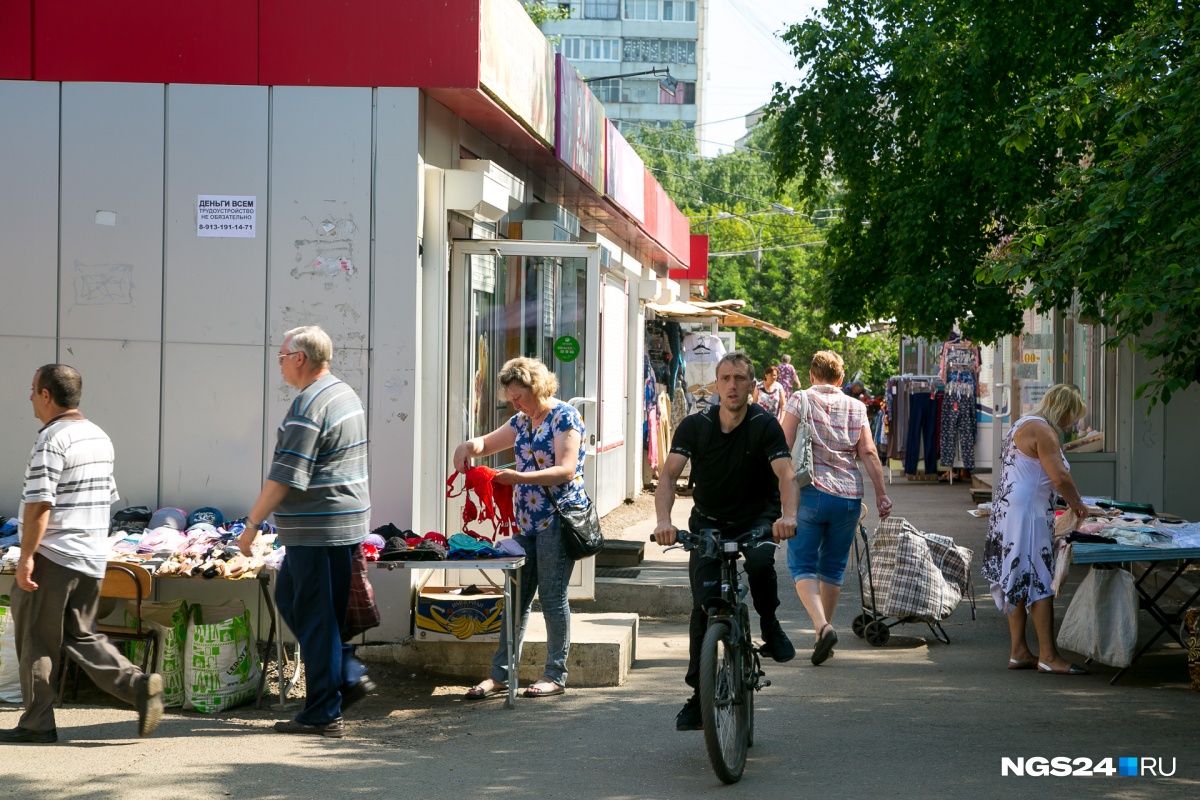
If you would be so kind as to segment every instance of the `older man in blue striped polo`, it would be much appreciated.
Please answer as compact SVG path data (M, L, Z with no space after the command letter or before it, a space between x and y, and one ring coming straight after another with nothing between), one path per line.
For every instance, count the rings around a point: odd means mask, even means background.
M288 331L277 355L284 381L300 390L278 430L274 459L263 487L246 520L247 527L238 544L247 554L260 526L273 511L280 541L286 546L286 555L277 579L276 600L280 612L300 644L306 675L306 704L294 720L276 722L275 730L282 733L307 734L336 738L344 736L343 709L375 688L349 645L342 638L350 594L352 553L369 534L370 510L367 462L367 426L363 403L351 387L330 373L332 339L319 326L305 326Z

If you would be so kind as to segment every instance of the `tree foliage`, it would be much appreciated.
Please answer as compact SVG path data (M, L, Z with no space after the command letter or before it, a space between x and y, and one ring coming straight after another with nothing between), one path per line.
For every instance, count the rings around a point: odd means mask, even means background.
M1034 97L1064 86L1064 76L1095 72L1105 49L1134 17L1135 3L1128 0L1032 0L1003 4L990 0L830 0L825 9L784 33L804 76L796 87L777 84L771 105L773 168L780 182L796 181L803 198L825 197L830 176L839 179L842 220L830 230L821 260L829 279L823 293L830 318L854 324L893 316L906 333L943 337L957 321L969 337L985 342L1019 329L1021 301L1010 279L978 283L975 270L1024 217L1026 208L1055 191L1058 178L1050 165L1081 159L1099 128L1083 118L1075 137L1062 137L1034 125L1019 152L1000 146L1017 111Z
M1029 284L1028 302L1042 308L1067 306L1077 297L1082 317L1103 321L1110 333L1110 345L1129 340L1158 365L1155 378L1138 389L1164 401L1200 378L1200 7L1195 2L1177 6L1169 3L1145 4L1145 14L1126 32L1114 38L1092 71L1078 74L1019 110L1004 142L1010 150L1022 153L1047 130L1052 140L1070 142L1086 134L1089 146L1083 157L1058 160L1057 190L1034 204L1012 243L994 260L980 267L979 278L1003 285Z
M546 2L545 0L522 0L522 4L534 23L540 26L546 22L567 19L570 13L569 8L557 3Z
M787 340L749 328L737 328L738 345L750 355L759 370L779 362L781 354L791 354L801 376L813 352L823 349L838 350L846 360L849 374L862 369L868 386L880 391L887 376L895 372L898 360L897 338L889 332L855 338L835 334L829 326L821 296L820 253L830 222L811 212L816 206L802 207L794 186L777 187L766 149L768 131L760 125L744 147L709 159L699 156L693 131L682 128L641 128L626 134L650 170L692 222L692 232L710 235L709 300L740 299L747 302L745 312L793 333ZM731 214L734 218L721 218L718 213Z

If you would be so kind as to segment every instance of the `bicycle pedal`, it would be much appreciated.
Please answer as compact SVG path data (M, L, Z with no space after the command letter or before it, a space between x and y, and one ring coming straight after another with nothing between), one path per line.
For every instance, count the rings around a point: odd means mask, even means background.
M760 690L771 686L773 683L769 680L765 680L760 682L759 682L756 688Z

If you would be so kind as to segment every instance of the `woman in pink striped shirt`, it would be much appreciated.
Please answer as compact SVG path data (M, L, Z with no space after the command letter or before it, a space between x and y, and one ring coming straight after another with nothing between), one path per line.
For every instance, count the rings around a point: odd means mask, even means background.
M884 520L891 512L891 502L886 494L881 465L870 431L864 403L841 392L845 363L838 353L822 350L813 356L810 372L811 387L790 397L781 422L790 448L794 442L802 413L802 399L807 401L814 470L812 484L801 488L796 536L788 542L788 565L799 597L813 623L817 637L811 661L816 666L827 660L838 638L831 623L838 599L863 499L863 481L856 462L861 461L873 483L879 517Z

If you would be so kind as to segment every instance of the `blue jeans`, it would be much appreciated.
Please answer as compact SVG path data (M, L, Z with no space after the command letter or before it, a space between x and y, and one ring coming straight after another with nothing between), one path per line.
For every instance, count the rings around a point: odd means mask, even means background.
M327 547L313 546L288 546L276 583L275 600L281 616L296 636L300 646L305 670L306 704L295 719L303 724L324 725L341 716L342 689L353 684L365 674L365 668L354 656L353 646L343 643L342 631L349 601L352 551L357 545Z
M817 579L827 584L841 585L861 509L861 499L840 497L823 492L810 485L801 489L796 536L788 542L787 562L793 582L805 579Z
M567 660L570 644L570 611L568 601L568 586L574 563L564 552L558 518L549 529L533 535L521 533L513 537L526 551L526 560L520 571L520 588L514 611L518 629L516 659L519 663L529 613L532 605L535 589L539 598L547 632L547 657L543 675L545 679L565 687L567 679ZM507 620L502 620L499 644L493 657L490 679L505 684L508 680L508 637Z

